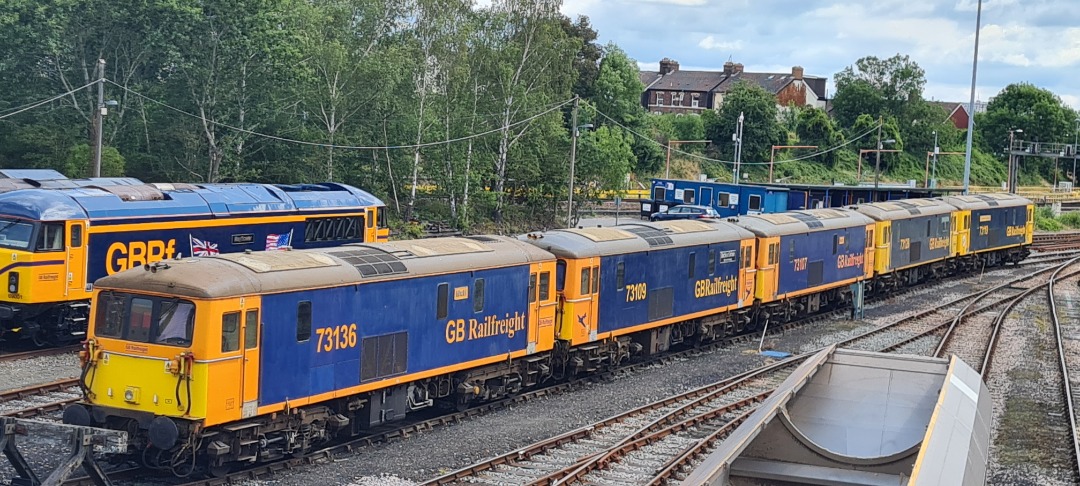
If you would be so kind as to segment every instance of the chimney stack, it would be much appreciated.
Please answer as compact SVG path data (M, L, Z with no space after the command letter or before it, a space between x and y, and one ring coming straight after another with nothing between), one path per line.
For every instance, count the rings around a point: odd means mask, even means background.
M735 74L742 73L744 69L744 65L741 63L737 63L733 65L734 71Z
M679 63L675 61L668 58L663 58L660 62L660 74L665 75L678 71L679 67Z
M794 66L792 69L792 76L794 80L802 80L804 76L804 71L803 67L799 66Z
M724 74L729 76L733 74L734 70L734 64L730 61L728 61L724 63L724 67L723 72Z

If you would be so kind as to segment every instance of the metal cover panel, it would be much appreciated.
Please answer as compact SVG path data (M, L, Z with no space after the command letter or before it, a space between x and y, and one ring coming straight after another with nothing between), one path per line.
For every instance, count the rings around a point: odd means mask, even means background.
M666 233L655 228L641 225L626 225L625 229L643 239L652 247L671 245L673 241Z
M345 250L328 252L326 254L340 259L353 266L360 272L362 277L370 277L382 275L391 275L404 273L408 271L406 266L395 256L382 250L368 247L353 247Z
M676 220L668 223L667 226L673 233L692 233L716 230L716 227L712 224L700 221L688 220Z
M285 258L278 252L254 252L249 254L243 253L225 254L215 255L216 258L232 261L257 273L263 273L288 270L293 270L339 266L340 264L324 254L309 252L296 252Z
M756 217L777 225L786 224L790 224L797 223L798 220L787 214L782 214L778 213L776 214L767 214L755 215Z
M423 257L476 253L493 251L482 243L473 239L461 238L431 238L433 239L403 241L395 242L401 250L413 254L408 256Z
M623 230L615 228L582 228L578 229L568 230L596 242L603 242L625 240L635 238L635 235Z

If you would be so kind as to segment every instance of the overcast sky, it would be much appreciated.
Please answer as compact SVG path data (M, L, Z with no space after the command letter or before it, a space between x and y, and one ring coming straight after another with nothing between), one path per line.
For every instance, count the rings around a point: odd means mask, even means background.
M910 55L927 73L926 98L968 102L970 88L977 0L564 0L563 13L570 16L588 15L602 42L614 41L645 69L656 70L660 59L666 56L678 61L682 69L720 69L727 59L744 64L749 72L789 72L793 65L802 65L807 75L830 77L829 97L833 97L832 75L865 55L888 57L898 53ZM1010 83L1025 81L1053 91L1072 107L1080 108L1080 0L984 0L976 98L986 101Z

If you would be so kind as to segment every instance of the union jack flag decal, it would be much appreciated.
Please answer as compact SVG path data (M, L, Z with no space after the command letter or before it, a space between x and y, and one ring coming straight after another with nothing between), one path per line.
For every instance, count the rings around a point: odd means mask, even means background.
M191 255L196 257L201 256L210 256L219 254L218 244L206 240L202 240L189 235L189 239L191 250Z

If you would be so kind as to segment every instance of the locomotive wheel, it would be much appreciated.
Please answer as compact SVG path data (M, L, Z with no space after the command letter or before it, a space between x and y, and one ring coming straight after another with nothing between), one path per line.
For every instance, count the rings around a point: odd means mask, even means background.
M45 330L39 330L31 333L31 339L34 345L40 348L49 347L53 346L55 342L48 334Z
M226 465L220 465L216 466L209 467L207 471L210 476L214 478L222 478L226 477L229 471L229 467Z

